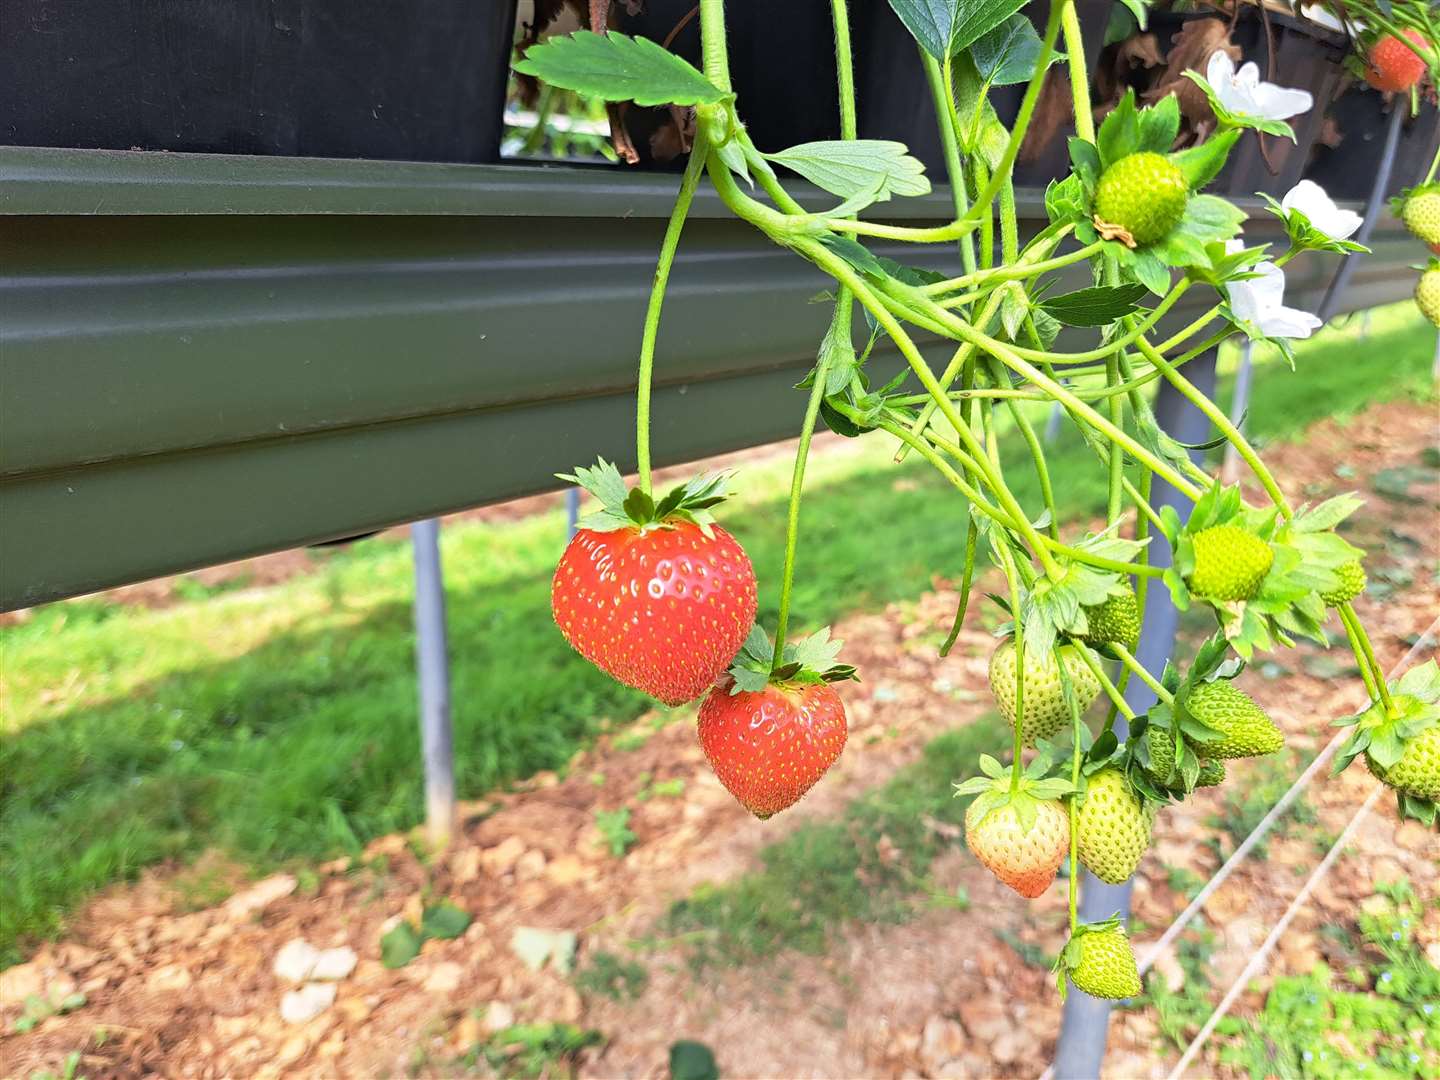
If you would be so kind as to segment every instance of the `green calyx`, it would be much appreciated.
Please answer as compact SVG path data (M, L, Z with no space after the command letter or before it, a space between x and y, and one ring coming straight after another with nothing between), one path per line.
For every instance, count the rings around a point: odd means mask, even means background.
M732 682L730 693L759 692L770 686L787 687L858 679L855 666L837 663L843 642L830 639L830 627L822 628L807 638L785 643L783 663L775 664L773 641L758 624L754 626L728 672Z
M1178 225L1184 215L1189 195L1189 185L1182 170L1161 153L1143 151L1120 158L1103 171L1096 186L1094 203L1097 230L1108 239L1118 239L1133 248L1159 241Z
M1436 803L1440 801L1440 665L1433 659L1409 671L1389 684L1394 709L1389 713L1379 701L1357 715L1338 721L1337 726L1354 726L1354 730L1336 756L1333 772L1337 774L1363 753L1371 773L1398 792L1401 813L1433 824L1437 815Z
M600 508L580 518L576 527L596 532L636 529L644 530L687 522L698 527L709 537L714 519L709 510L727 498L726 487L734 472L703 474L673 489L658 501L639 487L628 489L617 466L601 457L593 467L577 467L574 474L556 474L557 478L581 487L601 503Z
M1082 923L1076 926L1053 968L1062 1000L1066 997L1066 978L1078 989L1094 997L1110 1000L1121 1000L1138 995L1142 990L1138 967L1128 936L1117 915L1098 923Z
M982 774L954 784L956 797L974 794L978 796L971 810L979 820L991 812L1007 805L1013 807L1023 830L1029 832L1036 820L1037 803L1061 798L1073 791L1073 786L1067 778L1046 776L1052 764L1049 756L1042 752L1033 759L1017 779L1011 769L990 755L982 754L977 762Z

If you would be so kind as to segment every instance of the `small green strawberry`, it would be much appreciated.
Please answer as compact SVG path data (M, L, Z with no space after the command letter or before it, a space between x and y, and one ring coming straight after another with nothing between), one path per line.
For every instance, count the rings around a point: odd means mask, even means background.
M1240 601L1253 599L1274 562L1274 551L1266 541L1235 525L1223 524L1203 529L1193 535L1194 567L1189 583L1192 593L1202 598L1215 601Z
M1136 960L1127 934L1116 917L1101 923L1079 925L1075 929L1056 963L1056 971L1063 997L1065 975L1077 989L1094 997L1109 1000L1121 1000L1139 995L1142 989Z
M1108 596L1101 604L1083 607L1088 628L1082 640L1089 645L1097 646L1109 643L1116 643L1131 651L1137 647L1141 628L1141 620L1136 596L1133 590L1127 586L1124 592Z
M1415 300L1421 311L1432 324L1440 328L1440 267L1433 266L1423 273L1418 281L1415 293Z
M1367 751L1367 766L1373 775L1395 790L1417 798L1440 802L1440 724L1432 724L1404 742L1404 750L1398 761L1388 768L1379 765Z
M1411 193L1404 203L1403 220L1412 233L1427 244L1440 243L1440 187L1430 186Z
M1077 853L1080 860L1097 878L1111 884L1121 884L1132 876L1150 842L1153 816L1131 788L1123 773L1118 768L1108 767L1089 777L1078 811Z
M1337 571L1341 582L1331 591L1321 593L1321 598L1328 606L1337 607L1357 597L1366 588L1367 580L1363 566L1359 560L1353 560L1338 567Z
M1175 786L1179 782L1172 783L1176 762L1174 732L1168 728L1153 724L1146 728L1144 735L1149 756L1150 764L1146 771L1152 779L1163 786Z
M1265 755L1279 750L1284 744L1284 735L1270 718L1250 697L1225 679L1197 684L1183 701L1183 706L1197 721L1221 733L1221 739L1201 743L1198 748L1207 758L1227 759Z
M1179 223L1184 214L1189 196L1189 185L1182 170L1162 154L1145 151L1128 155L1114 162L1101 174L1095 192L1094 209L1103 236L1107 233L1103 226L1111 226L1115 234L1106 238L1118 239L1132 247L1146 245L1162 239Z
M1217 759L1200 759L1200 772L1195 784L1195 788L1219 786L1224 780L1226 773L1224 762Z
M1023 717L1019 724L1024 745L1033 747L1039 739L1051 739L1071 724L1071 714L1065 700L1059 669L1053 653L1035 654L1027 650L1024 667ZM990 687L1001 713L1013 727L1016 722L1016 651L1013 639L1007 639L995 649L989 665ZM1059 648L1081 712L1088 709L1100 692L1100 684L1078 652L1085 646L1066 645Z

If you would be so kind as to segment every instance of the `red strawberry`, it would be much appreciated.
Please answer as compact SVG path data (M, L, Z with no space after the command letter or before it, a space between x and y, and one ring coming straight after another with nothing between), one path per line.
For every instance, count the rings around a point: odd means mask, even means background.
M829 641L828 629L784 650L787 663L772 671L771 646L763 631L756 627L729 674L708 695L699 709L698 736L703 752L720 781L742 805L763 820L797 803L838 759L847 741L848 727L843 701L830 682L854 677L854 668L833 663L841 643Z
M756 613L756 580L749 559L732 536L712 524L707 509L722 500L726 476L701 477L671 492L658 505L638 489L628 492L616 467L601 460L598 466L567 476L601 499L602 509L588 516L564 552L552 584L552 610L557 625L573 649L618 680L673 706L698 698L722 674L744 642Z
M1426 62L1409 47L1394 36L1384 35L1371 47L1368 57L1366 77L1371 86L1381 91L1394 92L1408 91L1417 84L1426 72ZM1423 49L1427 44L1423 35L1417 29L1407 29L1404 33L1407 38Z

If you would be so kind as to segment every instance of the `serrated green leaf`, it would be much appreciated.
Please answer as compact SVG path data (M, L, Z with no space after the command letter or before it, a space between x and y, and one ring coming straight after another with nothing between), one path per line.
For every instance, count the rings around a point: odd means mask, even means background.
M971 47L970 55L981 78L993 87L1027 82L1033 74L1043 49L1043 42L1030 19L1022 14L1016 13L975 40ZM1050 65L1063 60L1063 54L1052 51Z
M1136 152L1140 142L1140 126L1133 88L1129 89L1114 108L1107 114L1098 131L1096 141L1102 171L1115 162Z
M632 101L640 105L691 105L716 103L728 96L688 62L648 39L611 32L601 35L583 29L570 35L558 36L528 49L525 56L513 65L514 70L537 78L550 85L610 101Z
M819 187L846 200L869 194L872 201L887 201L892 195L915 196L930 193L931 186L922 162L910 155L904 143L887 140L858 139L808 142L766 156L772 161L785 165Z
M1175 140L1179 130L1180 114L1178 99L1172 92L1150 107L1138 112L1138 151L1167 154Z
M1199 191L1211 182L1224 166L1230 153L1242 133L1238 130L1234 129L1218 133L1197 146L1169 155L1170 159L1181 171L1193 191Z
M1006 20L1024 5L1025 0L890 0L891 7L920 45L935 58L943 61L947 55L953 55L964 49L981 36Z
M1117 286L1095 286L1048 298L1041 302L1041 309L1063 324L1074 326L1105 326L1138 310L1138 302L1148 290L1142 285L1131 283Z
M875 278L885 278L887 275L883 266L871 252L859 242L848 237L829 234L821 237L819 242L862 273Z

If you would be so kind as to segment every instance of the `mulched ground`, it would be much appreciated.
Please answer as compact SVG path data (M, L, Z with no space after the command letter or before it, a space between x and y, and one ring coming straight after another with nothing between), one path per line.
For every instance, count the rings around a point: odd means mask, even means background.
M652 938L668 905L702 883L728 880L755 867L757 851L807 821L828 817L914 759L926 741L988 712L984 667L993 640L973 615L949 660L935 657L932 634L948 626L956 597L943 582L917 603L846 619L835 630L868 680L846 692L853 733L840 765L799 807L766 824L752 819L731 800L705 766L685 713L646 717L579 755L564 779L549 774L466 810L464 826L444 861L426 868L401 835L375 841L368 869L345 861L253 884L214 908L182 911L170 870L101 897L75 919L68 938L0 977L0 1074L13 1077L59 1067L66 1053L80 1048L84 1076L356 1076L453 1074L455 1057L510 1020L567 1021L603 1031L610 1041L580 1057L581 1076L664 1077L668 1045L683 1037L713 1046L725 1077L1035 1076L1053 1053L1060 1008L1049 976L995 936L1002 929L1025 951L1056 952L1064 939L1064 890L1024 905L979 867L958 841L930 870L936 889L968 891L969 910L930 910L901 925L852 924L822 956L787 954L768 963L691 975L683 942L657 942L639 957L650 973L647 989L631 1003L583 997L554 965L532 972L510 945L518 927L577 933L581 960L635 938ZM1373 592L1359 606L1386 667L1399 659L1440 610L1440 475L1418 456L1437 436L1433 406L1374 408L1345 426L1318 424L1301 443L1273 448L1267 457L1287 488L1312 500L1353 487L1371 496L1354 538L1370 548ZM1388 798L1373 812L1267 967L1267 975L1304 972L1327 950L1318 925L1348 922L1378 882L1407 876L1422 897L1440 896L1440 837L1398 820ZM1319 858L1311 838L1279 836L1214 894L1204 912L1218 939L1210 977L1222 989L1237 974ZM1360 683L1319 650L1302 648L1276 658L1282 668L1247 675L1246 688L1266 706L1307 761L1333 734L1329 722L1361 703ZM1141 951L1186 903L1165 868L1182 866L1206 877L1217 865L1208 824L1227 788L1162 812L1135 892ZM361 958L331 1008L306 1024L288 1025L278 1014L285 985L270 969L280 947L297 936L320 948L348 944ZM422 895L451 898L475 919L460 939L428 942L419 958L397 971L380 965L379 937L399 916L418 914ZM1162 1076L1179 1053L1162 1045L1152 1014L1121 1013L1112 1029L1107 1076ZM1338 835L1375 782L1358 767L1316 784L1309 797L1323 829ZM16 1002L37 991L59 998L78 988L86 1005L15 1035ZM596 811L630 805L636 842L623 860L611 856L594 824ZM642 785L683 778L684 797L635 800ZM1440 906L1433 904L1420 936L1440 965ZM1245 784L1249 763L1233 768L1231 784ZM1238 1004L1242 1016L1262 1000L1252 992ZM1167 961L1158 977L1181 977ZM1213 1060L1194 1075L1215 1075Z

